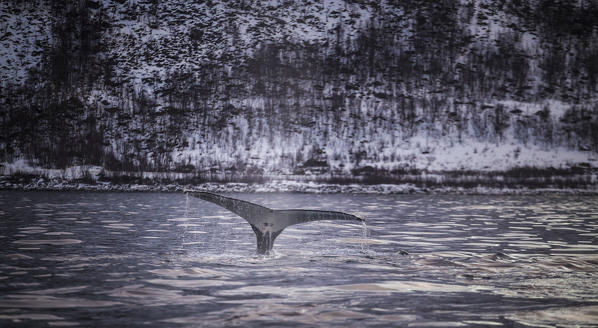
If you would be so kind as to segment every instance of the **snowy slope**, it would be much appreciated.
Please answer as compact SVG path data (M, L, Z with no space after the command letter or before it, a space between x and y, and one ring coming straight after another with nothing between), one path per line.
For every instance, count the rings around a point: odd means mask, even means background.
M0 3L0 78L1 82L4 87L11 84L23 84L31 70L42 70L42 60L44 53L44 49L48 48L54 41L51 34L52 18L48 7L43 4L32 4L28 5L18 4L12 1L4 1Z
M519 167L598 167L598 25L592 13L598 13L596 1L572 2L463 0L459 2L415 1L245 1L121 0L87 1L62 5L47 0L0 3L0 73L3 85L1 102L3 115L2 161L28 160L32 166L59 167L96 164L111 170L260 174L322 173L351 174L373 169L379 173L408 170L443 171L499 171Z

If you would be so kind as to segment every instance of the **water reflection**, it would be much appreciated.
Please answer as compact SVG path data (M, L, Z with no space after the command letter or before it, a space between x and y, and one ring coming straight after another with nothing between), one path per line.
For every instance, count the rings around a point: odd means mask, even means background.
M34 193L0 192L0 326L134 326L138 325L209 326L261 326L265 325L446 327L451 326L590 326L598 321L598 203L596 197L548 196L541 197L338 195L240 194L231 196L277 208L337 209L367 218L367 225L327 221L291 226L279 236L272 256L255 255L255 236L245 221L217 206L177 194L67 193Z

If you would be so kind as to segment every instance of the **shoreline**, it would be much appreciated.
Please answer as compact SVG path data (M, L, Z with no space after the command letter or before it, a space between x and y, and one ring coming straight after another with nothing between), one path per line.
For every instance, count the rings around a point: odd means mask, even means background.
M349 194L417 194L470 195L535 195L556 194L579 195L598 195L598 168L590 167L547 168L543 167L515 167L505 171L442 171L408 170L397 172L378 171L373 168L354 175L325 173L297 174L252 174L230 175L218 173L184 172L109 171L100 166L83 165L57 169L35 167L24 161L0 165L0 190L112 192L181 192L185 189L206 191L220 193L274 193Z
M107 182L88 183L68 181L38 181L23 183L7 181L7 176L1 176L0 181L0 190L7 191L38 191L67 192L77 191L84 192L164 192L181 193L185 190L197 190L221 193L300 193L323 194L377 194L381 195L404 194L437 195L565 195L598 196L598 185L595 189L583 188L528 188L524 187L498 188L479 186L472 188L448 186L422 187L411 184L344 184L324 183L301 181L274 181L263 183L253 183L235 182L223 183L209 182L198 184L155 184L151 185L145 184L118 184Z

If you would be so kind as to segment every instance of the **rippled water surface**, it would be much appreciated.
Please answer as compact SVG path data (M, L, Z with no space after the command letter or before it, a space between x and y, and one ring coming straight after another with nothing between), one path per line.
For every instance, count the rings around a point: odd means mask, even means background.
M360 223L321 221L289 227L277 238L272 256L255 255L255 237L248 223L219 206L180 194L140 193L42 193L0 192L0 327L42 326L163 326L167 327L254 326L310 326L449 327L598 326L598 197L549 196L508 197L504 196L417 196L270 194L232 194L228 195L276 208L307 208L345 211L367 219L367 232Z

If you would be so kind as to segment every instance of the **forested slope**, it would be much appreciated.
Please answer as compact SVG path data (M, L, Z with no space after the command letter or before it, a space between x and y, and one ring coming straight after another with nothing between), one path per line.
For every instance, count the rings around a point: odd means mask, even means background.
M531 167L570 170L598 168L598 0L518 0L310 1L248 1L118 0L58 2L48 0L0 2L0 42L1 110L0 161L28 160L34 167L61 168L77 165L97 165L112 171L171 171L207 174L260 175L322 173L339 175L394 174L409 172L501 171Z

